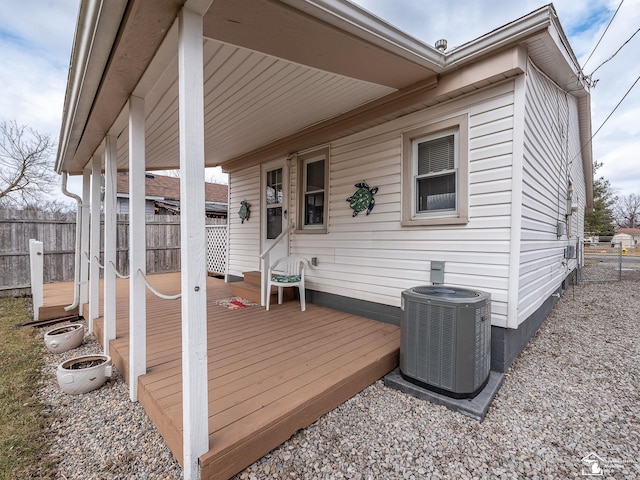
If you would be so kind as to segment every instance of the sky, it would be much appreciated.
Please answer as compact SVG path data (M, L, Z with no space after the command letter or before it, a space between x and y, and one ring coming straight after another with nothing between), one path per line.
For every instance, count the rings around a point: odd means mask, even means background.
M593 141L593 158L604 165L595 174L609 180L615 193L621 195L640 194L640 81L628 94L610 118L605 120L640 76L640 32L633 37L640 27L640 0L580 0L557 0L554 4L560 21L575 54L587 75L597 69L592 78L599 81L591 91L592 127L594 134L600 128ZM79 0L0 0L0 120L16 121L58 140L70 57ZM359 5L389 23L431 46L440 38L446 39L450 50L512 21L548 3L544 1L524 0L353 0ZM609 62L603 63L631 38L629 42ZM618 7L618 12L607 31L602 35ZM80 194L77 181L69 187Z

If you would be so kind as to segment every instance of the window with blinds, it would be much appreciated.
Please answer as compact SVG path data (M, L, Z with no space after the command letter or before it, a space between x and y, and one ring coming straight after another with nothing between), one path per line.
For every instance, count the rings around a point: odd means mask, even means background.
M328 146L298 155L298 178L300 187L299 192L299 230L311 233L326 233L327 227L327 218L328 210L327 206L329 151Z
M437 121L402 132L402 226L454 225L467 223L469 219L469 120L467 112L456 116Z
M452 132L435 138L422 138L414 141L414 156L416 163L415 187L416 201L415 207L416 213L456 210L457 175L456 162L456 133Z

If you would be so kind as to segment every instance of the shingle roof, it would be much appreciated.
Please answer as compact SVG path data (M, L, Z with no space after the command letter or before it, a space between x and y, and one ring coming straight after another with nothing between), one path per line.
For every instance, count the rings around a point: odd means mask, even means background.
M640 236L640 229L636 228L621 228L616 231L616 234L624 233L625 234L636 236Z
M161 197L170 200L178 200L180 196L180 178L154 174L147 174L145 181L145 190L147 196ZM227 203L228 199L228 186L224 184L207 183L205 185L205 201ZM129 178L128 173L119 173L117 179L117 193L129 194Z

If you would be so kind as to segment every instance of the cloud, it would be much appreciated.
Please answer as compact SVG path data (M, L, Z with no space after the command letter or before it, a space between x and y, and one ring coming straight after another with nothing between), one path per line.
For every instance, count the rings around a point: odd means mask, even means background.
M62 112L66 79L66 71L53 68L50 62L45 58L36 56L30 57L25 55L15 43L6 43L0 40L0 49L3 53L3 59L11 68L0 68L0 88L3 93L0 97L0 110L5 120L15 120L20 124L27 125L37 130L57 137Z
M0 111L3 119L16 121L21 124L27 125L44 134L49 134L57 141L59 133L71 47L75 27L78 1L47 1L21 0L14 2L1 2L0 7L0 50L2 54L0 73Z
M67 68L73 36L75 29L79 0L18 0L9 2L0 2L0 36L8 35L24 51L26 55L47 58L59 68Z

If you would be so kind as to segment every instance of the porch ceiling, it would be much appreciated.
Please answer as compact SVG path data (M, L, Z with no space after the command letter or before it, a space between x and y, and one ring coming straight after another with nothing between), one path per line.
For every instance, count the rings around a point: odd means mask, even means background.
M309 127L326 121L412 85L433 81L442 67L443 55L346 1L304 0L214 0L204 14L205 166L215 166L243 155ZM117 15L123 15L117 33L113 32L114 44L98 45L111 50L111 56L104 63L101 84L85 89L82 85L77 91L77 104L65 116L62 139L55 170L79 174L94 154L100 154L102 140L107 133L118 137L118 169L128 171L127 100L131 94L145 99L146 135L146 168L150 170L179 168L177 27L174 21L182 3L178 0L162 0L172 4L154 7L154 0L131 0ZM95 22L99 29L108 19L98 16ZM102 34L95 42L106 42L106 35ZM316 138L318 145L330 138ZM101 67L94 65L91 71L95 73ZM207 2L185 2L199 5Z
M484 79L476 85L462 85L466 78L459 71L517 45L525 46L531 59L549 76L580 99L581 138L590 138L589 94L579 75L579 68L551 6L543 8L445 54L415 39L345 0L115 0L98 4L99 0L88 0L81 5L69 76L58 154L55 170L80 175L93 156L101 154L105 135L118 136L118 169L128 170L127 100L133 95L145 99L146 133L146 170L179 168L177 33L176 17L184 6L203 12L205 133L205 166L222 165L231 171L295 151L321 144L488 84ZM589 147L583 155L587 185L591 184ZM451 92L435 86L453 83L461 86ZM489 71L490 79L503 79L502 75Z
M309 126L337 116L378 98L394 92L393 88L320 70L212 39L204 39L205 143L206 166L214 166ZM178 79L177 56L173 56L165 71L146 96L146 157L148 170L179 168L178 119ZM128 169L128 130L124 128L118 142L118 168L124 170Z

